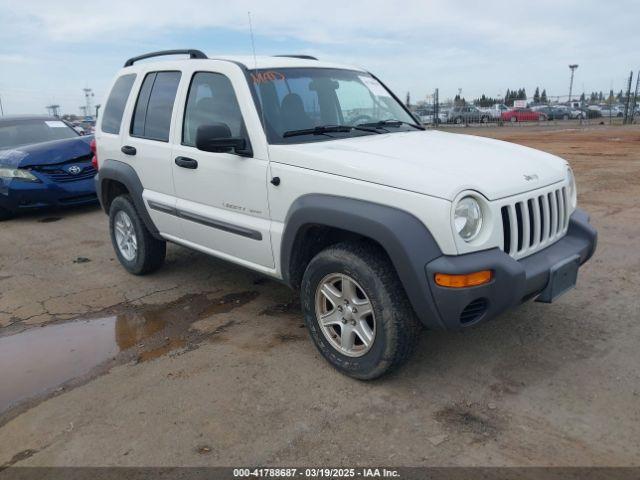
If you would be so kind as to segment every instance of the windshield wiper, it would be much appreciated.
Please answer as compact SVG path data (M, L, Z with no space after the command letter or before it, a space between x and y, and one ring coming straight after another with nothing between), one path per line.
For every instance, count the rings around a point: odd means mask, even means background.
M378 128L385 127L399 127L402 125L406 125L410 126L419 130L426 130L423 126L408 122L399 120L391 119L386 120L382 120L377 122L360 124L357 126Z
M374 128L369 128L365 125L359 125L355 126L347 125L321 125L313 128L287 131L282 134L283 138L305 135L320 135L328 133L341 132L349 132L353 130L364 131L379 134L380 132Z

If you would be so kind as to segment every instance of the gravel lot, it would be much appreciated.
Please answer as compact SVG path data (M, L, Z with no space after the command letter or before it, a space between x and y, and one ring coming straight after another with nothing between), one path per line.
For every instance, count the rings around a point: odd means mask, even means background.
M491 136L549 151L569 159L577 175L580 205L589 211L600 235L598 252L580 272L578 288L550 306L532 302L491 322L459 333L423 332L417 355L400 373L366 384L338 374L321 358L307 337L294 296L284 287L241 268L171 245L164 269L143 279L126 274L115 259L107 233L107 217L96 208L39 213L0 223L0 411L0 465L336 465L638 465L640 446L640 243L640 127L593 126L585 129L521 128L466 129L462 132Z

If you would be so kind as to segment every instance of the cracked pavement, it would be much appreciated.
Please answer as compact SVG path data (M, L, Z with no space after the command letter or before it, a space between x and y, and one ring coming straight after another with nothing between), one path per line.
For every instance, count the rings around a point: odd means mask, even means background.
M68 385L25 402L0 415L0 465L39 466L302 465L562 465L637 465L640 448L640 321L640 257L637 240L640 235L640 127L593 127L580 130L543 128L463 129L468 132L505 139L562 155L572 163L578 182L580 206L588 210L600 234L597 255L581 270L577 288L552 305L529 303L484 325L457 333L423 332L416 356L397 374L366 384L342 376L324 362L307 337L293 294L283 286L238 267L171 244L164 268L148 277L130 276L117 264L107 233L107 217L95 207L56 212L41 212L0 223L0 340L77 320L104 318L114 321L120 358ZM13 366L10 360L0 368L0 387L5 388Z

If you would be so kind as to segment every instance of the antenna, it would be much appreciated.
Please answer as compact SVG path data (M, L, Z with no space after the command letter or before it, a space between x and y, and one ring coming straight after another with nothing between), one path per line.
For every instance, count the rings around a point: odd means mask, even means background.
M248 18L250 34L253 55L254 61L254 67L257 71L257 60L255 48L255 44L253 31L252 27L251 12L249 11L246 13L248 14Z
M247 11L248 17L250 35L254 62L254 70L256 73L256 79L259 75L255 45L253 30L252 26L251 13L250 11ZM266 126L264 114L264 105L262 101L262 95L259 86L259 82L254 81L255 88L260 100L260 109L262 126L266 136Z

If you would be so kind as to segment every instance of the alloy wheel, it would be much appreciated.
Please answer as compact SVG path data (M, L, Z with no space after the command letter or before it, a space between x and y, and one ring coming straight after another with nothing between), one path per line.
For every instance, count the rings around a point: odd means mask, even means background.
M376 322L372 304L364 290L354 279L347 275L338 273L333 273L324 277L319 283L316 290L315 301L316 318L324 336L331 345L342 354L351 357L359 357L365 355L371 348L374 342L376 334Z
M122 256L128 261L134 261L137 255L137 238L131 217L124 211L120 209L116 214L114 220L114 232L117 246Z

